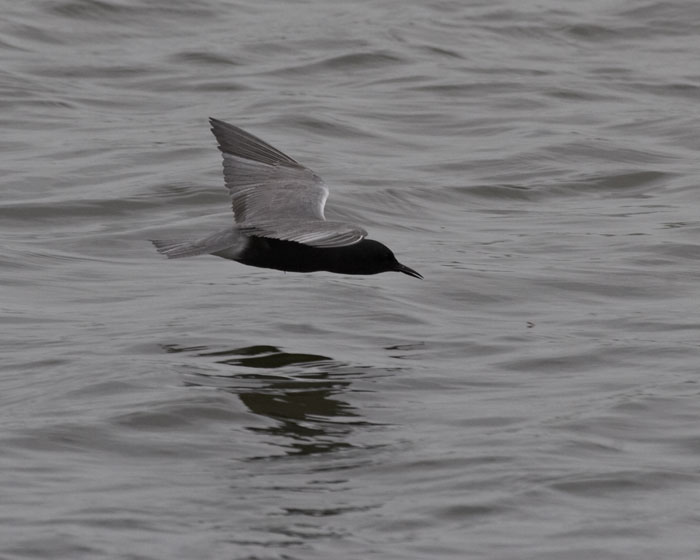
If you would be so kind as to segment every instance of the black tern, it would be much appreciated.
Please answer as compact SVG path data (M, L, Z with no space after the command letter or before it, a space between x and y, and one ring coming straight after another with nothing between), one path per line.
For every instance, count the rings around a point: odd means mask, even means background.
M225 184L231 196L235 225L197 240L152 240L158 251L171 259L209 254L252 266L292 272L326 271L343 274L366 275L395 271L422 279L418 272L398 262L391 250L380 242L366 239L367 231L354 224L325 220L324 208L329 192L321 178L312 171L255 136L237 127L210 117L211 129L222 153Z

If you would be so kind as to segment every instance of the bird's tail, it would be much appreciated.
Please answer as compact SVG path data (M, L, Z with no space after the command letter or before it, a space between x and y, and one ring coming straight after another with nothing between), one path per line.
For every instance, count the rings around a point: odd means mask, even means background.
M214 253L225 258L234 258L244 250L247 238L239 232L238 228L228 228L228 229L218 232L204 238L193 240L174 240L170 239L162 240L151 240L158 252L170 259L181 258Z

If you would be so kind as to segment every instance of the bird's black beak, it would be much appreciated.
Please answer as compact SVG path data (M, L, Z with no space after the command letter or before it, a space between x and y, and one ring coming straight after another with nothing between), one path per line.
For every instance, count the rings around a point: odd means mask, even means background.
M398 262L396 266L393 270L398 271L408 275L419 279L423 279L423 276L414 270Z

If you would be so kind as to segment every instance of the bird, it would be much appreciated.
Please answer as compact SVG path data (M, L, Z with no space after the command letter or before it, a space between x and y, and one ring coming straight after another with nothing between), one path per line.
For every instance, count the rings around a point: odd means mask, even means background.
M357 224L325 220L324 209L329 191L322 179L311 170L252 134L218 119L209 118L211 128L223 157L223 169L225 184L232 201L234 224L228 228L195 240L151 239L158 252L172 259L208 254L256 267L303 273L322 271L350 275L370 275L393 271L421 279L422 275L397 260L393 252L381 242L366 238L368 233Z

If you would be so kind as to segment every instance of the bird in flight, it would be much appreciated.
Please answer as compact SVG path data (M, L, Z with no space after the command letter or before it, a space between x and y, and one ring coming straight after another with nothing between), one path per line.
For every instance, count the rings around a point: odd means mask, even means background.
M222 153L225 184L231 198L235 224L229 228L195 240L151 240L159 252L169 258L179 258L208 254L236 261L246 265L292 272L327 271L342 274L368 275L392 271L400 272L418 278L423 278L418 272L398 262L391 250L380 242L366 239L367 232L356 224L325 220L324 209L329 190L319 176L290 157L253 135L233 125L211 118L211 129Z

